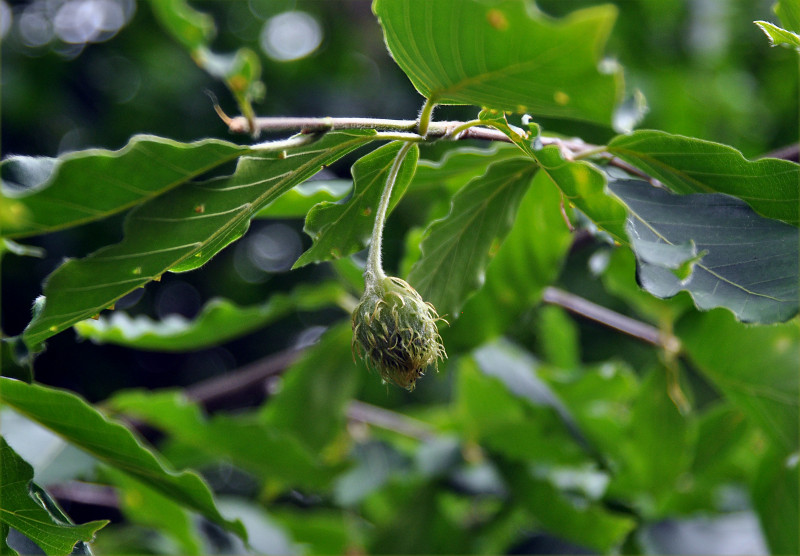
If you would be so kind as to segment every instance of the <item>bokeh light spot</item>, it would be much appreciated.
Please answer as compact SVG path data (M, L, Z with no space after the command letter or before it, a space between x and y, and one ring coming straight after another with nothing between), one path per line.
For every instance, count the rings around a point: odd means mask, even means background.
M260 36L260 44L265 53L272 58L279 61L289 61L301 59L313 53L321 44L323 35L321 27L315 18L306 12L298 11L288 11L277 15L266 21Z

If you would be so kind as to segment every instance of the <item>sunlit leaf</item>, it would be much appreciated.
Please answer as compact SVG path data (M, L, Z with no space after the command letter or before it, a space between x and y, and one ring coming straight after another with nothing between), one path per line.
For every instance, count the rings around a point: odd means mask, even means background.
M798 261L800 245L797 229L787 224L758 216L742 201L726 195L714 194L674 195L640 180L614 181L609 186L610 190L625 203L630 212L629 234L639 262L638 279L643 288L659 297L671 297L681 290L688 291L700 309L706 310L718 307L728 307L741 321L769 323L787 320L798 312L798 284L800 280ZM681 279L665 264L653 264L662 258L654 255L653 249L690 244L695 243L697 252L703 254L687 278Z
M0 163L2 178L0 221L3 235L10 237L20 237L45 233L103 218L146 201L213 168L249 152L250 148L223 141L211 139L190 143L181 143L154 136L139 135L132 138L125 147L117 151L95 149L66 153L57 158L18 156L7 158Z
M227 520L218 512L209 488L197 474L187 471L177 472L173 470L122 425L111 420L78 396L67 391L30 384L11 379L0 377L0 401L52 431L102 461L128 474L185 506L199 512L212 521L246 538L246 532L240 523Z
M352 196L340 203L323 202L311 209L307 216L304 230L315 242L295 263L293 268L297 268L313 262L320 262L353 254L365 248L373 227L380 198L386 184L387 177L396 157L403 146L402 142L392 142L364 156L353 165L352 172L354 185ZM413 176L419 154L418 146L414 145L408 152L400 167L396 182L393 188L387 216L401 198Z
M747 160L737 149L717 143L658 131L644 130L614 138L608 145L609 152L658 179L677 193L725 193L739 198L748 203L756 212L765 217L779 219L794 225L800 224L800 165L786 160L774 159Z
M2 490L2 505L0 505L0 524L12 527L32 540L48 555L65 555L70 553L78 542L88 542L92 540L96 532L106 525L109 521L95 521L79 525L63 521L58 514L54 514L48 510L46 502L31 489L31 483L33 479L33 468L19 456L6 442L4 438L0 437L0 486ZM4 545L7 531L4 527L1 541Z
M422 95L439 104L471 104L500 110L593 121L610 125L615 104L620 100L621 82L619 76L598 71L598 66L606 40L616 17L616 9L608 4L575 12L562 20L553 20L520 0L489 3L472 0L376 0L372 6L383 28L385 39L392 56Z
M22 335L28 346L37 347L42 341L79 321L97 314L123 296L168 271L178 272L196 269L246 231L254 214L283 193L312 176L324 165L329 164L371 139L373 133L354 131L345 133L329 133L318 141L285 154L281 152L264 152L240 158L235 173L229 177L188 184L139 207L128 216L125 226L125 237L122 242L102 249L82 259L68 261L48 277L45 288L46 301Z
M433 304L441 314L457 317L466 297L483 284L486 266L511 228L521 199L527 189L536 170L536 166L526 159L518 158L494 163L488 167L485 174L472 180L454 196L450 212L445 218L430 225L422 242L422 256L413 267L409 275L409 281L425 299Z
M114 312L109 316L77 322L74 327L79 336L90 339L98 343L109 343L144 350L167 351L185 351L205 348L221 344L276 321L296 311L312 311L336 304L345 294L339 284L330 283L311 286L300 286L289 294L275 294L264 304L246 307L241 307L225 299L215 298L206 303L194 320L178 315L169 315L157 321L143 315L133 317L124 312Z
M338 179L331 180L327 179L315 179L303 183L296 186L259 211L254 217L259 218L304 218L310 209L319 203L326 202L336 202L342 200L352 188L352 180Z
M783 46L795 49L800 51L800 35L782 28L769 22L763 21L755 21L754 23L760 28L769 39L771 43L771 46Z

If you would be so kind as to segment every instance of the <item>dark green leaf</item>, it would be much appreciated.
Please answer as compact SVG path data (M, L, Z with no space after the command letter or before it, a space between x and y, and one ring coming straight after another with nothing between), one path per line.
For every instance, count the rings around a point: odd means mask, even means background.
M743 199L758 213L766 217L782 220L794 225L800 224L800 165L786 160L773 159L747 160L737 149L717 143L658 131L643 130L614 138L608 145L609 152L658 179L674 191L681 194L698 193L725 193Z
M240 158L236 171L232 176L200 183L187 184L139 207L129 215L125 225L125 237L122 242L102 249L82 259L68 261L48 277L45 289L46 302L23 333L23 338L29 346L38 346L42 341L79 321L97 314L123 296L169 270L176 272L192 270L204 264L214 255L245 232L253 215L283 193L312 176L324 165L329 164L371 139L374 133L353 131L345 133L330 133L314 143L286 152L263 152Z
M117 422L110 420L78 396L66 391L23 383L12 379L0 378L0 401L40 424L104 462L130 475L187 507L196 510L212 521L246 538L246 532L240 523L227 520L217 510L210 490L200 477L191 471L174 472L126 428Z
M674 195L640 181L628 180L612 182L609 187L626 205L630 212L628 226L633 248L639 260L639 282L646 290L659 297L671 297L681 290L689 291L699 309L706 310L717 307L728 307L741 321L771 323L789 319L798 312L798 254L800 247L797 229L787 224L758 216L743 202L730 196L717 194ZM688 278L681 281L665 264L653 264L660 256L654 251L687 244L694 242L698 253L705 253Z
M217 461L222 460L229 461L263 477L291 485L318 487L330 478L312 454L297 438L276 427L262 423L252 414L236 417L217 415L207 420L196 403L188 401L180 392L169 390L150 392L136 390L122 392L114 396L108 404L115 410L144 421L160 429L177 441L190 446L192 450L206 455Z
M503 476L507 481L516 501L528 509L545 530L557 536L603 553L612 552L619 547L636 525L632 518L607 511L599 505L585 500L574 501L574 497L567 497L546 479L534 476L532 472L521 464L507 465L502 466Z
M796 450L798 442L800 379L796 370L800 367L800 324L796 319L787 323L765 327L747 326L736 321L732 314L722 310L716 310L708 313L689 313L678 322L676 331L690 358L704 374L725 396L745 413L751 422L761 427L773 442L787 451Z
M800 486L798 479L800 473L797 450L788 455L782 448L773 448L763 457L752 486L751 495L767 541L772 554L798 554L800 550Z
M440 313L456 318L467 296L482 285L485 277L485 269L491 257L495 255L505 237L512 227L520 201L528 187L537 167L525 158L518 158L495 163L489 166L485 174L472 180L454 196L450 212L447 217L430 225L421 244L422 256L413 267L409 275L409 281L427 301L431 302Z
M288 370L280 392L266 405L260 417L265 426L278 428L301 440L314 452L318 452L328 444L343 425L345 406L355 393L355 389L359 382L359 374L364 372L363 366L354 364L350 345L351 329L349 321L327 331L319 343L305 352L301 359Z
M376 0L372 6L383 28L387 45L393 57L422 95L439 104L471 104L505 111L586 120L610 124L614 108L621 95L621 81L617 75L599 72L598 62L616 16L616 9L608 4L579 11L560 21L551 20L521 0L509 0L490 4L474 0Z
M2 541L4 545L9 525L32 540L48 555L65 555L70 553L78 542L88 542L92 540L96 532L106 525L109 521L95 521L80 525L76 525L62 520L60 515L51 513L43 500L32 491L33 468L13 451L4 438L0 437L0 487L2 487L2 503L0 507L0 522L4 525Z
M296 186L259 211L254 217L259 218L304 218L311 208L321 202L336 202L342 200L352 188L353 182L349 180L330 180L320 179L305 182Z
M146 201L217 166L249 152L249 148L222 141L209 139L192 143L182 143L152 136L140 135L132 138L125 147L117 151L94 149L69 153L56 158L18 156L5 159L0 165L2 180L0 220L3 236L20 237L45 233L103 218Z
M98 343L109 343L131 347L142 350L167 351L187 351L218 345L276 321L296 311L312 311L335 305L346 294L338 284L332 282L313 286L300 286L288 294L275 294L264 304L242 308L229 301L218 298L210 300L193 320L179 315L170 315L159 321L155 321L144 315L133 317L123 312L115 312L109 317L101 317L97 320L89 319L76 323L74 327L79 336L90 339Z
M375 214L390 170L398 153L403 146L403 142L393 142L370 153L358 160L352 168L354 186L352 196L342 203L321 203L313 208L307 215L304 230L313 240L313 245L295 262L293 269L314 262L320 262L353 254L365 248L375 221ZM413 145L400 166L396 182L393 188L387 216L401 198L413 176L419 154L418 146Z
M463 349L471 349L503 333L522 313L538 301L544 288L553 282L557 277L572 239L570 232L561 215L559 207L561 196L557 188L552 185L544 173L538 172L534 178L531 186L522 198L514 225L494 258L490 261L486 274L486 282L478 292L467 300L460 318L450 323L451 327L442 329L442 333L449 350L455 345Z
M771 23L764 21L755 21L754 23L760 28L769 39L771 43L771 46L783 46L795 49L800 51L800 36L793 32L789 31Z

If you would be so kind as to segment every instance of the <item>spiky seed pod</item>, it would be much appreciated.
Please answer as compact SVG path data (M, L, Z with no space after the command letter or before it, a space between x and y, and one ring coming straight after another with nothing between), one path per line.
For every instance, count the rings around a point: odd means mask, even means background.
M390 276L379 279L370 285L352 315L353 337L353 347L371 368L377 370L384 382L390 382L410 391L414 389L416 382L431 365L438 371L438 360L447 357L435 322L441 319L432 305L424 301L417 291L402 279Z

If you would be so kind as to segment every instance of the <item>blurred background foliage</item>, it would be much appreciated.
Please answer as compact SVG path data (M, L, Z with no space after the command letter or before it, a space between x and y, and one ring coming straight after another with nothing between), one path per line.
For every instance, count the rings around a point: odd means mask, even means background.
M187 353L148 352L78 341L70 332L53 337L35 365L37 381L71 390L156 427L142 428L176 466L197 467L221 495L222 504L247 522L253 547L259 552L557 552L609 550L634 524L645 523L625 544L624 551L683 553L697 547L734 546L741 554L766 551L747 486L768 443L688 362L665 361L659 350L552 306L528 307L503 341L451 360L439 374L426 377L413 394L385 386L359 366L335 364L350 360L348 327L334 327L324 337L328 356L313 355L235 406L235 415L185 425L205 431L199 438L180 426L181 399L120 390L184 388L261 361L264 356L316 342L324 330L347 316L337 308L296 314L218 347ZM212 90L228 113L237 113L236 102L221 82L213 79L159 26L148 3L131 0L0 0L2 47L2 153L50 156L88 147L120 148L134 133L149 133L184 141L214 136L246 144L248 136L229 136L204 90ZM797 56L788 49L771 48L752 20L774 20L770 0L619 0L619 17L606 53L624 66L628 90L641 89L650 109L640 126L727 143L753 158L797 141ZM245 45L260 55L265 92L254 108L258 115L414 117L422 100L388 54L367 0L243 0L192 2L216 22L215 52L232 52ZM108 469L93 472L82 453L61 447L36 470L39 483L56 486L66 510L77 522L111 516L115 523L99 534L96 552L233 552L243 549L233 538ZM254 304L296 285L354 273L348 265L288 268L310 244L300 219L255 220L249 233L197 272L166 276L116 306L135 315L193 317L210 297L223 296L243 305ZM625 314L668 327L692 306L685 294L663 302L637 290L629 251L613 251L602 241L584 234L570 248L554 285ZM25 328L42 279L66 257L82 256L121 237L121 216L30 241L47 252L43 258L4 256L2 268L2 331L13 336ZM316 476L275 469L244 453L248 440L221 442L233 418L241 429L288 418L305 447L318 456ZM400 269L409 231L425 223L431 200L412 192L389 221L385 249L388 269ZM350 398L417 417L403 434L369 426L352 417L345 428L341 410ZM543 120L544 129L603 144L613 131L586 124ZM81 498L64 487L75 477L116 484L120 495ZM564 406L536 397L536 385L514 383L519 368L547 384ZM663 369L681 369L680 383L693 410L682 414L665 392L678 384ZM539 0L538 7L558 17L594 2L578 0ZM603 456L594 458L558 416L565 410ZM437 111L436 118L473 118L475 110L448 106ZM353 155L323 173L330 178L348 178ZM424 147L420 158L439 159L443 146ZM280 390L286 411L262 401ZM735 329L727 314L716 320ZM33 424L15 423L32 435ZM148 415L158 400L160 415ZM323 399L316 414L311 400Z

